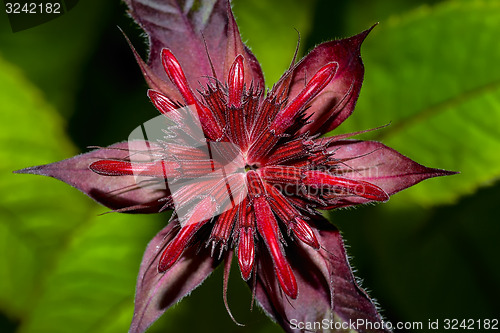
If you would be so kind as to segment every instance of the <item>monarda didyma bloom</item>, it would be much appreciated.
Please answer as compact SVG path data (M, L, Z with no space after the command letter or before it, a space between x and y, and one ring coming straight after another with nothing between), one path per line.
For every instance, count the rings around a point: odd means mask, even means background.
M375 306L353 277L338 230L320 215L316 209L326 210L372 202L385 202L393 194L428 178L451 174L446 171L424 167L378 142L350 140L351 135L321 136L337 127L352 113L361 88L364 70L360 55L360 47L369 30L350 38L323 43L287 70L279 81L266 93L260 64L241 40L228 0L189 2L173 0L126 0L132 16L148 34L150 43L149 63L145 63L136 55L150 89L147 94L162 115L141 127L128 141L92 151L57 163L24 169L18 172L51 176L70 184L115 211L149 213L173 209L172 221L148 244L139 273L131 332L143 332L168 308L199 285L223 261L227 278L233 255L237 258L241 276L249 285L258 304L288 332L302 329L293 323L317 322L326 319L338 323L356 322L358 331L387 331ZM228 286L225 278L224 297Z

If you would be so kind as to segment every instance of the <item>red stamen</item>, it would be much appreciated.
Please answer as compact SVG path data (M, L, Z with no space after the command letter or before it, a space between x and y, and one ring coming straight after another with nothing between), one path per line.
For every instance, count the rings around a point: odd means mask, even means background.
M167 97L160 93L150 89L147 93L149 97L157 109L163 114L170 117L171 113L169 112L176 110L178 107Z
M298 293L297 282L290 266L284 255L278 239L278 227L277 222L273 214L265 197L262 196L255 199L253 203L256 219L257 228L259 233L267 246L275 266L275 271L280 285L284 292L293 299L297 298Z
M187 105L195 105L199 103L193 94L190 88L187 80L180 64L171 51L167 49L162 49L162 62L165 70L169 78L176 86L181 94Z
M299 211L295 208L283 194L277 189L274 186L266 184L266 190L272 200L268 200L273 210L280 219L291 229L291 223L298 217L302 216Z
M92 163L89 167L92 171L98 174L108 176L126 176L130 175L141 176L148 176L160 178L165 178L170 177L174 178L180 175L178 169L180 165L176 162L162 160L153 162L141 162L134 163L125 161L111 160L100 160Z
M259 158L268 154L270 150L274 147L281 137L294 122L296 118L312 99L316 97L331 81L335 75L338 67L338 63L331 62L321 68L307 84L305 88L298 94L294 100L278 113L272 122L267 131L258 131L259 136L254 142L250 150L249 154L251 162L259 160Z
M238 55L232 65L229 72L228 79L228 106L231 108L241 108L242 104L242 100L244 81L244 72L243 61L244 59L242 55Z
M305 221L300 218L296 218L295 221L296 222L293 226L292 230L295 236L303 242L308 245L315 249L319 249L320 245L317 239L313 230Z
M213 173L215 169L219 171L222 166L217 161L210 159L204 160L182 160L178 161L180 168L180 172L183 178L191 178L198 177L209 176Z
M249 131L249 134L253 132L254 124L257 118L258 120L261 113L259 106L259 102L262 96L262 90L255 88L251 85L248 91L244 106L244 113L246 126Z
M246 282L250 278L253 268L255 260L255 251L254 236L254 232L253 228L245 227L240 229L239 233L238 254L238 262L242 277Z
M293 299L297 298L297 285L295 277L279 243L280 234L277 222L267 200L267 197L263 182L255 171L249 171L247 174L248 191L254 210L256 221L257 229L267 246L273 261L280 285L285 293Z
M183 227L173 240L169 243L165 249L162 254L157 268L159 273L163 273L173 266L178 260L184 251L187 245L197 231L202 227L202 223L191 223Z
M250 148L249 153L250 161L253 162L259 161L276 143L279 139L279 133L278 135L273 132L270 132L269 127L270 120L275 118L282 104L274 100L270 100L266 98L260 107L258 112L252 125L251 134L251 142L254 142Z
M217 84L216 86L207 85L206 90L202 93L204 98L205 104L213 113L215 118L220 122L220 127L225 127L226 115L227 96L223 91L221 85Z
M251 170L246 173L246 175L247 185L249 197L252 199L265 195L265 190L261 179L257 174L255 171Z
M250 278L255 262L255 242L254 238L255 218L250 206L248 206L248 199L244 199L239 206L238 219L239 234L238 237L239 240L238 245L238 262L243 280L247 280Z
M228 106L226 115L227 119L227 123L229 126L229 134L233 142L241 148L245 148L248 143L246 126L242 106L242 101L244 86L244 77L243 56L238 55L230 69L228 77Z
M230 209L223 212L218 218L213 227L211 232L210 239L213 243L212 242L213 248L219 242L221 242L221 252L228 244L229 240L236 218L237 209Z
M315 249L319 249L320 245L312 229L301 217L300 213L278 189L271 185L266 185L266 190L272 199L269 202L273 211L287 226L295 235L301 241Z
M209 221L216 211L217 205L212 197L207 196L203 199L192 209L191 213L184 225L174 239L172 239L163 252L160 258L158 266L158 272L163 273L173 266L178 260L197 231L205 224Z
M301 169L291 166L266 166L266 167L259 169L259 175L261 175L263 179L275 184L281 184L300 185L301 183L303 171Z
M278 114L270 129L282 133L292 124L296 117L312 99L318 95L332 80L338 68L338 63L334 62L331 62L321 68L307 84L305 88L297 95L295 99L282 110Z
M304 176L303 181L304 185L318 187L329 186L338 188L347 192L347 194L351 194L375 201L386 201L389 199L389 195L384 190L377 186L368 182L329 175L329 174L322 172L313 170L304 172Z
M211 158L208 149L205 149L205 147L192 147L180 144L177 144L169 142L165 149L165 153L172 157L172 159L189 161L192 160L208 160Z
M193 201L197 199L197 195L201 193L205 194L210 192L209 191L213 188L214 182L213 180L201 180L196 182L190 183L180 187L172 192L172 197L177 206L181 206L184 207L189 204Z
M287 142L275 149L272 155L269 156L265 164L270 165L275 165L282 164L286 162L291 161L298 160L308 156L308 152L305 148L304 139L300 138L295 140Z
M223 132L211 111L199 102L194 95L190 88L187 80L180 64L171 51L167 49L163 49L162 54L162 62L166 72L171 81L175 84L187 105L195 105L198 114L202 125L209 138L213 140L218 140L223 136Z

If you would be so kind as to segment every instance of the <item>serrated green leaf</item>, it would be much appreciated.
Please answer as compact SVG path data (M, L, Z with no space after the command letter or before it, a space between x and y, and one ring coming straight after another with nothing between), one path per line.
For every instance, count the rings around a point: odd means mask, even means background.
M19 317L29 309L32 299L54 254L63 242L62 236L81 221L89 204L80 201L76 192L70 191L61 184L50 185L53 181L49 179L22 176L11 174L15 170L32 164L41 164L73 154L75 150L62 131L63 123L52 108L44 102L39 91L34 88L21 74L18 70L0 58L0 159L2 163L0 167L0 219L3 253L9 253L0 257L0 307L12 316Z
M341 128L342 132L370 128L390 123L390 127L371 133L367 138L379 140L417 161L428 166L460 171L461 175L427 181L398 195L401 202L406 199L425 204L436 204L455 201L461 195L473 193L478 187L492 182L500 176L500 77L500 67L497 63L500 58L500 45L497 41L500 28L500 2L447 2L434 7L422 7L408 15L394 18L388 22L381 22L363 46L362 53L366 68L365 80L356 112Z
M428 320L439 320L441 326L446 318L466 319L497 318L500 289L497 282L500 278L500 267L496 262L500 247L498 240L500 235L496 206L500 195L500 184L491 187L479 189L475 195L461 198L457 204L428 208L416 206L399 209L389 208L387 204L353 210L342 210L330 212L331 220L336 221L349 245L354 267L359 269L358 276L364 279L364 285L369 286L372 296L378 299L388 321L423 322L425 330Z
M265 77L267 86L272 86L290 65L298 40L298 35L295 29L299 32L302 38L306 38L312 28L313 20L312 14L315 8L316 1L302 1L296 0L292 1L286 0L272 1L248 1L240 0L233 3L235 16L244 42L249 46L261 64Z
M148 222L156 221L154 217L109 214L98 216L103 210L82 194L63 183L50 178L28 175L12 174L14 170L33 165L49 163L74 155L76 151L63 131L64 124L53 108L44 101L39 91L29 83L15 67L0 59L0 176L0 302L0 310L20 324L20 332L68 332L69 327L72 332L125 332L130 323L133 306L134 286L140 260L146 244L160 226Z
M135 279L145 245L151 236L152 226L151 222L155 218L137 215L112 214L90 218L72 233L56 264L49 274L38 301L19 331L23 333L36 332L66 333L71 326L71 332L125 332L128 328L133 311L133 292L135 288Z

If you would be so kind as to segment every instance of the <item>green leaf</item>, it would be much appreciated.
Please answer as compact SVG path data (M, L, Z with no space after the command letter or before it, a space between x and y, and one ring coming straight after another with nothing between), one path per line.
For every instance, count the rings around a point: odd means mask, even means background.
M475 192L478 187L492 182L500 176L500 77L498 32L500 28L500 2L448 2L432 7L422 7L410 14L381 23L367 39L362 48L362 54L366 68L366 75L356 112L340 129L345 132L369 128L391 123L389 127L372 133L364 137L379 140L424 165L462 172L460 175L427 181L398 195L401 202L409 200L429 205L456 201L460 196Z
M52 185L53 181L47 179L21 176L12 174L15 169L35 164L42 164L76 152L62 131L63 123L52 108L44 102L39 91L26 81L19 71L0 58L0 159L2 163L0 167L0 223L3 253L9 253L0 259L0 306L12 316L19 316L27 310L38 285L37 281L46 269L46 265L62 243L61 237L80 221L80 216L84 215L88 205L79 201L76 193L70 192L60 184ZM60 224L53 221L65 221Z
M54 20L24 31L13 33L5 13L0 13L6 17L0 20L0 43L2 56L9 61L17 64L31 81L43 90L51 104L57 106L57 111L67 115L72 111L74 95L77 91L80 77L83 73L82 66L88 59L103 25L106 12L111 10L112 1L80 1L76 7Z
M290 65L298 40L297 30L304 39L312 29L313 19L313 12L315 8L316 1L285 0L265 1L250 1L238 0L233 3L235 17L239 26L243 41L249 46L261 64L266 80L266 86L272 86Z
M441 326L444 320L448 318L466 319L493 318L498 317L498 308L500 267L497 263L500 249L500 226L498 222L497 204L500 193L500 184L491 187L479 189L475 195L461 198L457 204L438 206L431 209L415 206L403 209L388 208L388 204L360 208L355 210L341 210L330 212L331 220L338 224L350 249L349 253L354 257L353 264L358 270L358 275L371 290L371 296L377 298L388 321L423 322L425 332L432 332L425 329L429 319L432 321L439 320Z
M144 247L151 235L152 228L151 218L138 215L113 214L89 218L72 233L66 246L61 253L53 269L49 274L41 295L27 320L21 325L20 333L37 332L66 333L71 326L71 332L127 332L133 312L133 302L136 277Z
M63 183L50 178L27 175L12 174L13 170L33 165L49 163L74 155L76 151L63 131L64 123L52 107L43 100L41 93L24 78L20 71L0 58L0 175L0 252L7 255L0 256L0 310L14 321L19 323L21 332L67 332L69 327L72 332L125 332L129 325L133 308L134 285L141 257L147 242L160 227L154 217L116 214L97 215L104 211L82 194Z

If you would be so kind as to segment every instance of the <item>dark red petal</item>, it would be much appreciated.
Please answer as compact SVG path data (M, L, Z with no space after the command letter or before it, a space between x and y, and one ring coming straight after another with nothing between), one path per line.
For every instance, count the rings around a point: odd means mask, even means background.
M218 265L219 260L211 257L208 249L202 248L200 252L198 247L194 246L186 250L183 255L168 271L163 274L158 274L157 269L159 263L160 255L165 245L173 239L176 235L176 223L172 222L156 236L153 239L149 244L144 255L141 265L136 288L135 305L134 315L129 333L143 333L154 322L171 306L187 295L207 278L213 270Z
M329 150L334 152L333 157L343 162L336 164L336 171L344 177L360 181L365 181L375 185L383 189L389 196L413 185L423 180L434 177L450 175L457 173L444 170L431 168L426 167L415 162L396 151L378 142L372 141L360 141L343 140L332 143ZM358 198L353 197L341 204L343 206L366 202L366 199Z
M176 0L126 0L131 16L138 22L148 35L150 43L149 48L149 62L150 74L158 76L166 81L166 76L162 67L160 53L163 48L169 48L176 56L182 65L188 81L192 85L200 83L204 86L209 80L206 76L213 76L212 68L207 53L207 49L217 77L224 80L232 63L238 54L242 54L246 61L246 81L251 83L252 79L262 87L264 86L263 76L259 65L255 58L242 42L230 8L229 1L221 0L200 3L195 1L183 2ZM151 86L152 89L158 90L172 98L168 92Z
M125 209L134 206L138 206L133 211L144 213L158 212L166 202L162 201L170 195L163 180L161 183L148 183L138 184L138 179L134 176L127 176L113 177L100 175L89 168L91 164L103 159L113 159L122 160L131 155L128 142L122 142L105 148L99 149L61 161L46 165L37 166L17 171L17 173L22 173L42 175L53 177L62 181L78 189L100 203L114 210ZM143 141L133 141L141 147L149 147L154 150L155 144ZM141 154L135 153L135 158L139 159ZM149 155L144 158L151 158Z
M323 43L315 48L299 62L293 72L293 77L289 97L291 101L303 90L305 82L311 73L315 73L322 67L329 63L334 62L338 63L338 68L335 77L312 102L310 107L306 111L307 116L311 115L311 123L304 126L300 132L304 133L308 131L312 134L323 134L337 127L352 113L360 91L364 74L364 67L360 55L360 48L361 44L373 27L357 35L349 38Z
M380 327L382 321L375 306L368 296L357 284L348 262L341 237L337 229L330 224L323 218L318 217L310 221L312 228L318 230L317 235L321 248L316 250L300 242L296 245L287 247L287 257L290 262L297 281L298 296L295 300L284 297L279 291L279 283L273 268L273 262L264 256L260 256L257 275L256 298L269 316L278 322L286 332L304 332L290 323L322 322L323 319L327 322L339 320L345 322L351 321L357 323L362 321L371 323ZM355 331L364 332L389 332L384 330L368 329L360 324ZM332 331L336 331L334 326Z

